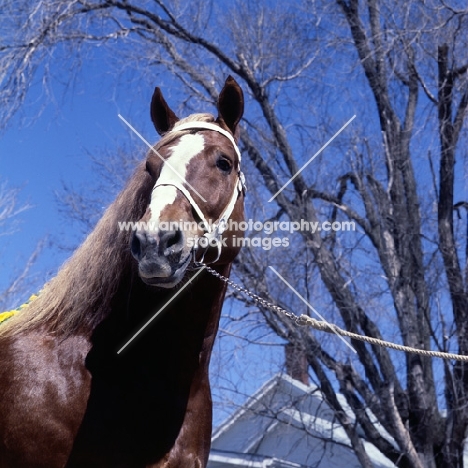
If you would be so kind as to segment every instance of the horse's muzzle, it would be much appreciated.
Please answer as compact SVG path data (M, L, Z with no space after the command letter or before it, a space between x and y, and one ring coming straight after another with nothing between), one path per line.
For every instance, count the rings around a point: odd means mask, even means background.
M143 230L134 231L131 240L131 253L138 262L140 276L145 283L152 285L168 288L175 286L181 280L190 261L191 255L190 249L186 248L185 236L182 230L177 229L173 230L161 230L154 232Z

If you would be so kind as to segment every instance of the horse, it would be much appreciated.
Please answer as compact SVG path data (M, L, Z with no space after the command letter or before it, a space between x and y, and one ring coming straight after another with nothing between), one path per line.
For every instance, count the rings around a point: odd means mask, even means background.
M166 102L159 87L155 89L151 102L151 119L161 139L151 150L85 241L29 305L0 325L0 468L77 468L204 467L207 463L211 440L212 406L209 378L209 365L227 284L208 272L203 264L228 277L239 248L234 240L242 235L235 226L244 219L244 190L237 139L244 106L243 91L230 75L217 98L218 117L208 114L195 114L180 120Z

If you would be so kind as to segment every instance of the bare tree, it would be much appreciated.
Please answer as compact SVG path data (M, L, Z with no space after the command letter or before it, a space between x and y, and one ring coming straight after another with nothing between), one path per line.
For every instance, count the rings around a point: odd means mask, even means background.
M11 278L2 292L0 292L0 311L10 307L25 294L29 286L31 268L34 264L44 244L40 242L32 254L31 254L23 267L19 269L14 267L9 269L10 277ZM19 228L19 221L18 216L30 207L26 204L21 205L18 201L19 190L8 186L5 181L0 184L0 237L11 235L15 233Z
M353 332L396 341L414 348L468 353L468 278L467 202L463 197L466 180L466 110L468 103L467 8L457 1L315 0L279 3L233 2L227 7L216 2L106 1L76 0L69 2L46 0L33 9L7 3L6 15L11 32L0 45L0 98L5 120L19 107L39 64L44 78L54 49L58 58L65 48L89 53L89 44L107 44L112 51L115 46L128 65L143 68L142 79L152 78L151 68L175 75L191 97L185 105L216 100L217 82L229 71L241 81L249 99L241 144L249 162L248 172L253 193L251 211L263 219L315 223L353 221L359 229L353 233L304 229L289 235L290 249L245 249L235 271L249 289L291 309L304 311L304 307L266 267L271 264L307 298L320 291L313 301L328 319ZM335 337L326 337L298 327L265 308L248 315L256 334L259 325L306 353L312 374L346 432L363 467L371 466L359 433L399 467L462 467L465 436L468 425L468 367L463 361L436 363L428 357L403 355L353 340L356 356ZM298 171L352 114L359 115L355 123L332 143L318 163ZM356 416L357 425L348 418L336 394L339 388ZM368 410L372 411L391 439L373 426Z

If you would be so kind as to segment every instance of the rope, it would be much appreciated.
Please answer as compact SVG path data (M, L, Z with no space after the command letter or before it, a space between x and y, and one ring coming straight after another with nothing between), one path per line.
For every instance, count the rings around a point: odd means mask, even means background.
M25 308L34 300L38 297L34 293L26 302L17 308L9 311L3 312L0 313L0 324L5 321L12 317Z
M371 337L354 333L343 329L334 324L323 321L317 320L304 314L298 316L291 312L271 303L222 275L206 265L204 265L207 271L227 284L237 291L242 293L253 299L255 303L284 316L299 326L308 326L322 332L333 333L368 343L374 345L389 348L394 350L416 354L429 357L433 357L450 360L455 360L468 362L468 356L451 353L420 349L402 345Z

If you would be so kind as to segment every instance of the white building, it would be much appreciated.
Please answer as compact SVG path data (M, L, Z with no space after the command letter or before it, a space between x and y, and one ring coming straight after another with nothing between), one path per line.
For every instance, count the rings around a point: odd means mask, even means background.
M326 403L319 389L312 385L307 385L284 374L276 376L265 384L239 409L214 431L208 468L236 468L240 467L265 468L301 468L305 467L324 468L357 468L361 466L351 447L351 443L345 432L336 420L333 410ZM363 441L367 453L375 468L395 468L395 465L371 444ZM339 395L340 402L347 410L349 418L354 421L354 416L343 396ZM390 442L394 441L376 421L376 427Z

